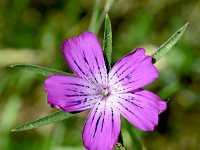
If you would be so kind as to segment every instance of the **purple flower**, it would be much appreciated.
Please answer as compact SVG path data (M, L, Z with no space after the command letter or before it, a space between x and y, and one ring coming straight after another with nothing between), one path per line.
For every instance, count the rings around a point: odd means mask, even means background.
M77 77L58 75L53 75L46 79L45 84L45 91L48 92L48 102L51 106L62 109L67 112L82 111L91 108L91 111L85 123L82 135L84 147L91 150L111 150L117 142L120 131L120 114L124 117L131 123L138 128L145 131L152 131L158 123L158 115L166 109L166 102L162 101L157 95L149 91L142 89L142 87L154 81L158 76L158 70L153 66L151 57L145 55L145 50L142 48L138 48L133 52L125 56L115 64L111 70L107 74L103 53L97 38L92 32L85 32L77 37L72 38L65 41L62 46L62 51L66 61Z

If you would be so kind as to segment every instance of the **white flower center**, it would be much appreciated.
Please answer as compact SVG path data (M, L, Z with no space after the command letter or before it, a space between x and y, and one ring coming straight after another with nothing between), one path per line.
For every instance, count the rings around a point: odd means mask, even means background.
M109 95L109 89L107 88L102 88L101 90L101 94L106 97Z

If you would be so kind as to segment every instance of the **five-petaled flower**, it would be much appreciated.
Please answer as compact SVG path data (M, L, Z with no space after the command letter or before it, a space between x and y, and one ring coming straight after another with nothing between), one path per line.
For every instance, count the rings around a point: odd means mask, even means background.
M142 87L152 82L158 77L158 70L153 66L151 57L145 55L145 50L142 48L138 48L133 52L125 56L114 65L108 74L104 60L103 53L97 38L92 32L85 32L79 36L66 40L65 40L62 46L62 51L66 61L71 69L77 77L58 75L53 75L46 79L45 84L45 91L48 92L48 102L51 106L62 109L67 112L82 111L91 108L91 111L85 123L82 134L83 144L87 149L94 150L112 150L117 142L120 131L120 114L124 117L131 123L138 128L145 131L151 131L158 123L158 115L166 109L166 102L162 101L157 95L149 91L142 89Z

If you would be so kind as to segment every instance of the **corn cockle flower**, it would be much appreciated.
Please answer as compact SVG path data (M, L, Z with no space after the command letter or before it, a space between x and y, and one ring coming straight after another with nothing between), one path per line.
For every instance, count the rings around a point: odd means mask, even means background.
M84 147L91 150L111 150L117 142L120 131L120 114L124 117L131 123L138 128L145 131L151 131L158 123L158 114L159 114L166 109L166 102L162 101L157 95L149 91L142 89L142 87L152 82L158 77L158 70L153 66L151 57L145 55L145 50L142 48L138 48L133 52L125 56L114 65L108 74L104 60L103 53L97 38L92 32L85 32L79 36L66 40L65 40L62 46L62 51L66 61L71 69L77 77L61 75L53 75L47 78L45 82L45 91L48 92L48 102L51 106L62 109L67 112L81 111L91 109L91 110L84 126L82 135Z

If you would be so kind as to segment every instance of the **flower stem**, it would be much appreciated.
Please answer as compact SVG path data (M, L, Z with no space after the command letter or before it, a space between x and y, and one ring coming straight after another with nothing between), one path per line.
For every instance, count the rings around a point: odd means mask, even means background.
M94 31L96 31L96 25L99 12L99 8L100 0L95 0L94 9L93 10L91 19L90 24L88 30L96 34L98 34Z
M109 11L112 4L113 4L114 0L107 0L105 5L104 9L100 15L99 19L97 20L95 33L98 34L104 20L105 16L108 12Z

